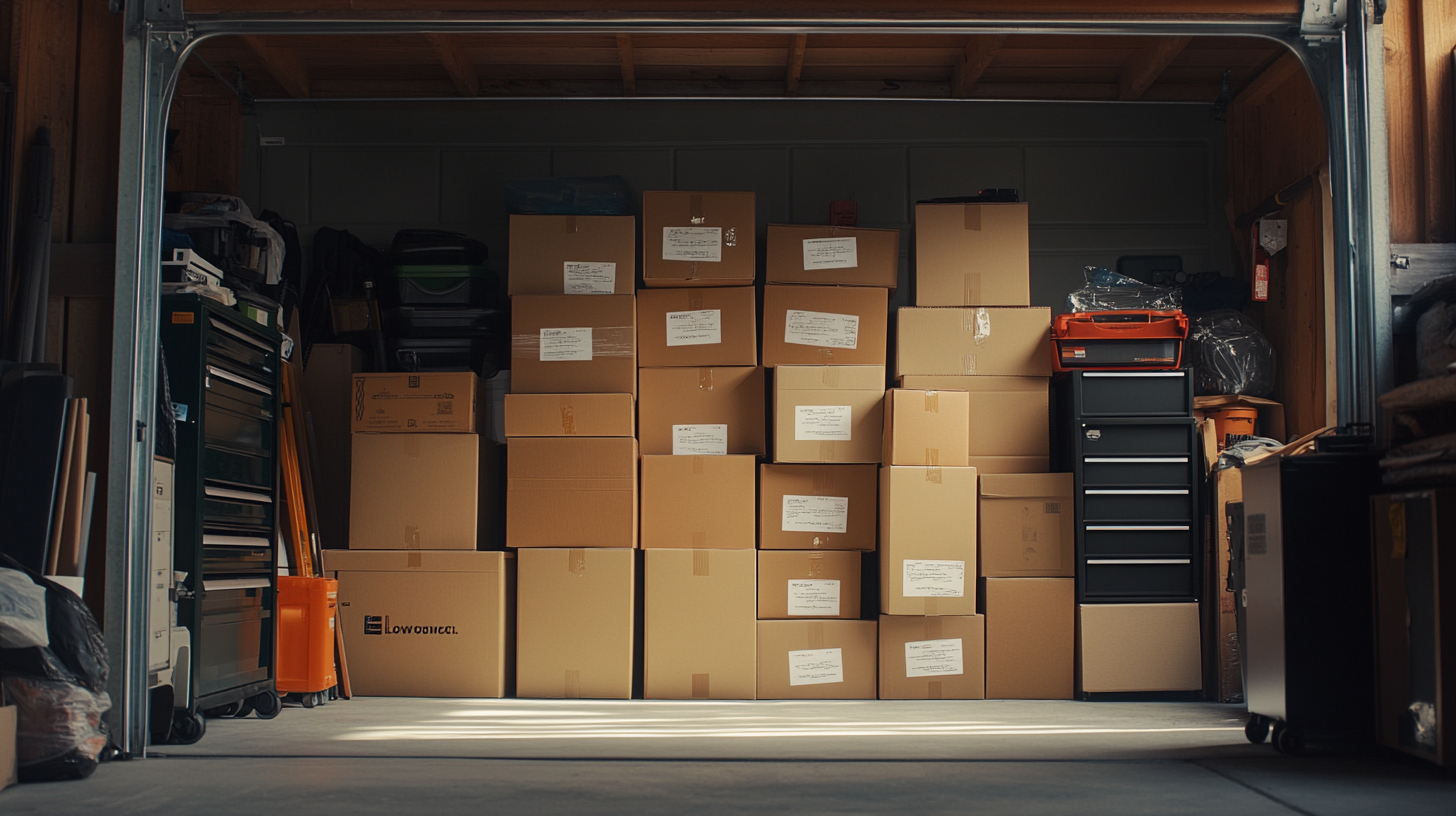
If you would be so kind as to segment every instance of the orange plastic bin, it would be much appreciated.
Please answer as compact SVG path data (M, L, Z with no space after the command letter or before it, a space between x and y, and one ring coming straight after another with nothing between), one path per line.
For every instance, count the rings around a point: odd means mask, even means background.
M338 583L336 579L280 576L278 580L278 649L276 671L276 689L281 694L299 694L306 708L324 702L325 693L337 684L335 668L335 629Z

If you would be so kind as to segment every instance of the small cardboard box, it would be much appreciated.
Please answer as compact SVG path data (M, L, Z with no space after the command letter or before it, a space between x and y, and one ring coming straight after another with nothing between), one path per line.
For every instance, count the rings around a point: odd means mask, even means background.
M755 483L756 457L740 455L716 456L647 455L641 458L641 547L683 549L756 549L755 517L756 509Z
M752 286L756 280L756 232L755 193L748 192L646 191L642 194L643 276L646 287L723 286Z
M755 553L750 550L659 550L645 552L644 603L644 698L649 699L755 699L756 689Z
M987 307L983 308L902 308L897 313L896 376L938 375L943 376L1020 376L1049 378L1052 373L1050 309L1042 307Z
M901 387L934 390L963 390L968 392L969 435L968 450L970 457L981 459L1003 458L1012 459L1036 458L1043 461L1042 467L1025 470L1008 470L981 468L982 472L1044 472L1050 451L1049 414L1049 380L1041 377L965 376L908 376L901 378Z
M460 372L358 373L353 374L351 432L438 433L468 434L476 432L478 380L473 371Z
M980 479L979 533L979 563L981 577L1075 577L1075 538L1074 479L1072 473L1038 473L1034 474L981 474Z
M636 548L638 529L638 441L630 438L518 438L507 441L507 546L516 547Z
M985 699L984 658L985 618L981 616L901 616L881 615L879 621L879 699Z
M780 285L770 284L764 287L763 364L770 368L781 365L885 365L889 294L882 288Z
M881 366L783 366L775 369L774 414L774 461L780 463L879 463L882 454L884 370Z
M536 549L520 551L517 620L517 696L524 698L585 698L628 699L632 696L633 676L637 552L623 549Z
M969 394L963 391L941 391L898 388L886 391L884 411L884 450L881 463L888 465L916 465L954 467L966 467L968 456L968 426Z
M1167 604L1108 604L1078 605L1078 690L1085 693L1196 691L1203 687L1199 613L1198 603L1171 603Z
M981 580L982 612L986 620L986 695L988 699L1072 699L1074 682L1075 612L1075 578L986 578Z
M539 437L562 436L595 437L632 437L636 435L636 419L635 402L631 393L617 394L509 394L505 396L505 437Z
M896 229L877 229L853 227L769 224L767 228L766 281L771 284L801 284L881 287L893 291L898 285L900 262L900 231Z
M976 613L976 560L977 474L974 468L920 467L881 467L880 472L880 577L881 613L895 615L971 615Z
M988 305L1025 306L1030 304L1029 237L1028 205L1024 203L973 203L969 204L917 204L915 211L915 302L917 306L977 306Z
M877 623L873 621L812 620L808 621L762 621L758 622L758 699L875 699L877 690Z
M523 215L510 215L508 292L512 296L524 294L629 295L634 293L636 280L636 218L628 216Z
M713 368L645 368L640 370L639 433L643 453L653 455L731 454L762 455L766 453L764 370L760 367L717 367Z
M859 619L861 603L861 553L851 551L806 551L760 550L758 554L758 619L763 620L804 618L829 619Z
M636 393L636 356L635 295L605 295L590 297L567 295L518 295L512 299L512 358L511 393Z
M338 608L354 694L362 696L455 697L507 697L514 679L514 555L501 552L362 550L324 550L322 567L339 580Z
M762 464L760 468L760 521L759 548L766 550L846 550L873 551L877 545L878 475L875 465L834 465L830 464L796 465Z
M353 434L349 549L476 550L479 532L480 438L474 434Z
M758 336L757 301L754 287L735 287L644 290L637 295L638 361L640 367L703 366L756 366L758 362Z

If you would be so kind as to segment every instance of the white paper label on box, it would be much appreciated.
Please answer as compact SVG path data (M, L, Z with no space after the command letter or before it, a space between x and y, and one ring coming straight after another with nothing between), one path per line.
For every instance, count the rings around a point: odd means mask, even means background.
M847 523L849 499L845 497L783 495L782 523L781 530L785 532L845 533L847 529Z
M718 227L663 227L662 259L670 261L720 262L722 253L722 229Z
M540 342L539 361L592 361L592 327L580 328L541 328L540 333Z
M842 651L839 647L830 649L794 650L788 652L789 666L789 686L839 683L844 683Z
M840 613L840 581L819 579L792 579L787 582L787 614L791 616L816 617L837 617Z
M962 638L909 642L905 643L906 678L921 677L959 675L964 675Z
M803 258L805 271L824 269L853 268L857 267L857 239L853 237L808 239L803 240Z
M721 344L721 310L715 309L673 312L666 313L666 344L669 347L714 344Z
M964 585L966 562L959 560L907 560L903 560L903 572L902 593L903 597L964 597Z
M616 285L616 262L581 262L565 261L564 268L563 293L568 294L614 294Z
M856 349L860 316L795 310L787 310L786 317L784 343L827 348Z
M795 441L833 440L840 441L851 441L852 418L850 406L795 406Z
M699 424L695 425L673 425L673 455L727 455L727 434L728 426L724 424Z

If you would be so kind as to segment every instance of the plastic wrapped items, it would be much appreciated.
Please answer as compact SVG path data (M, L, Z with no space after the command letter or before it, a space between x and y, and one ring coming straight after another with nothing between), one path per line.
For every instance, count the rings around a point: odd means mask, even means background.
M1182 290L1148 284L1104 268L1088 266L1084 267L1085 285L1068 295L1068 311L1080 313L1132 310L1171 311L1180 310L1182 306Z
M1225 309L1211 311L1194 319L1189 339L1192 346L1192 363L1195 369L1196 392L1200 395L1241 395L1267 398L1273 394L1277 375L1275 350L1250 318L1238 311Z
M633 215L635 208L635 201L627 180L620 176L599 177L526 179L508 182L506 186L506 204L509 213L525 215Z
M46 592L44 588L35 584L23 573L9 569L0 569L0 648L15 649L47 646L49 642L46 623Z

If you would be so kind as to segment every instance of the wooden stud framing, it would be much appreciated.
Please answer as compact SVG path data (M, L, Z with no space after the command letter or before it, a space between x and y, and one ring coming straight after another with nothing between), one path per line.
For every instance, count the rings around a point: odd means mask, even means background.
M616 36L619 59L621 68L623 92L627 96L636 96L635 66L631 36L626 34L620 34Z
M264 64L268 72L285 90L293 98L310 98L310 90L307 67L294 52L268 44L266 40L257 36L244 36L242 38Z
M786 95L792 96L797 94L807 43L807 34L798 34L793 36L789 56L788 66L785 83L785 89Z
M479 78L471 61L468 56L455 40L446 35L430 34L427 37L455 86L457 93L463 97L476 97L479 93Z
M962 61L955 66L952 75L952 97L961 99L969 98L972 89L993 60L1005 41L1007 35L974 35L967 44Z
M1148 48L1141 50L1123 70L1119 85L1118 99L1125 101L1139 100L1164 71L1183 51L1191 41L1191 37L1170 37L1160 39Z
M1286 52L1255 78L1233 99L1233 106L1256 106L1263 103L1269 96L1289 79L1303 69L1298 59L1291 53Z

